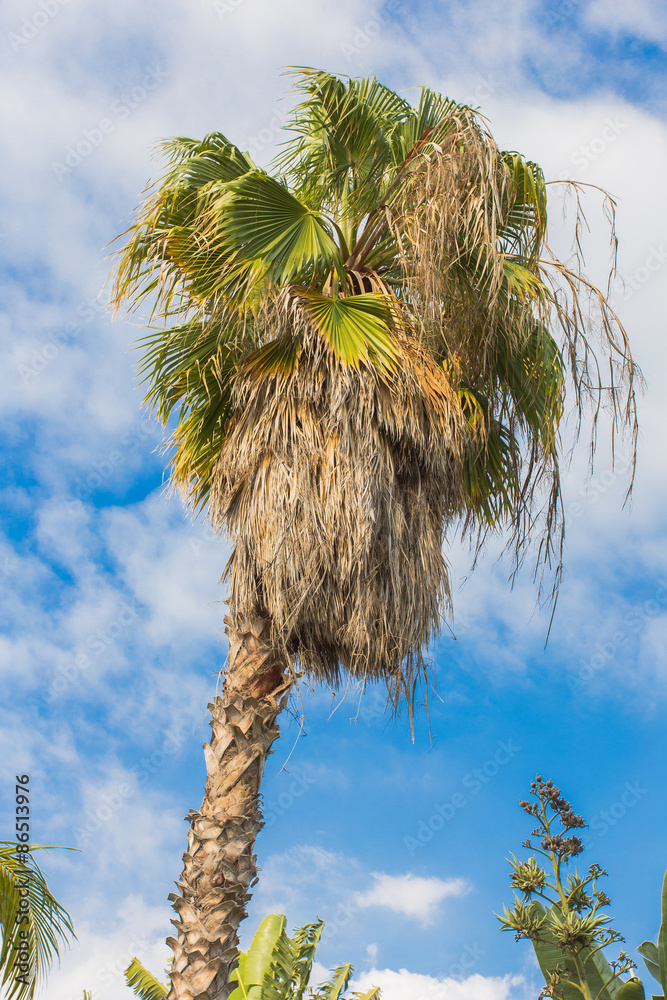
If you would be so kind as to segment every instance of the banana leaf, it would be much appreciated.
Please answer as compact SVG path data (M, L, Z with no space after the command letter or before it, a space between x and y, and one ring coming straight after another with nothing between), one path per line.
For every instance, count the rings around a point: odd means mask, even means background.
M658 954L659 976L663 991L663 995L667 997L667 871L663 879L661 899L661 924L658 939Z
M637 951L643 958L648 970L655 979L660 982L659 952L657 946L652 942L648 941L644 941L641 945L637 947Z

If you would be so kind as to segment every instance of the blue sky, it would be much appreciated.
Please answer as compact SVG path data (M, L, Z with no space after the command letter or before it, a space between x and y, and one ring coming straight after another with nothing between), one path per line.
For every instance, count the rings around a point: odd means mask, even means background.
M555 780L590 824L584 861L605 866L612 909L629 949L658 933L660 882L665 869L664 715L667 704L667 535L664 508L666 206L665 58L667 17L659 1L575 0L449 3L360 0L205 0L102 4L97 0L9 0L4 4L2 135L5 180L0 231L3 468L0 585L2 589L0 779L3 830L12 835L14 774L32 775L32 831L37 842L79 847L44 860L54 891L73 915L79 939L49 980L48 1000L74 1000L91 988L96 1000L130 997L120 973L134 953L158 973L168 959L169 893L180 871L187 829L182 817L202 799L207 712L225 657L221 576L229 548L163 490L162 431L142 408L130 344L142 333L138 320L112 322L105 308L108 244L121 232L148 179L160 173L151 149L159 138L221 130L263 164L271 158L290 99L286 65L313 65L354 75L372 73L399 91L426 85L482 107L500 144L540 161L549 179L574 177L609 190L618 199L619 275L613 296L648 382L639 404L642 430L634 498L625 508L628 444L620 441L615 468L604 428L591 475L583 437L563 477L568 526L566 572L548 647L543 649L549 615L537 609L529 573L508 587L509 565L497 561L502 542L494 538L472 576L469 551L454 536L446 543L454 584L454 619L431 651L437 681L428 719L418 711L413 744L407 719L389 720L380 691L302 691L288 711L264 780L267 826L258 840L260 875L245 936L270 909L286 913L291 926L322 915L329 927L318 958L325 967L351 960L363 985L382 984L386 1000L521 1000L539 993L540 978L529 947L500 932L493 914L511 899L506 858L520 849L530 827L518 805L536 771ZM586 246L589 275L604 282L609 246L599 198L590 192ZM554 198L552 244L567 253L568 227Z

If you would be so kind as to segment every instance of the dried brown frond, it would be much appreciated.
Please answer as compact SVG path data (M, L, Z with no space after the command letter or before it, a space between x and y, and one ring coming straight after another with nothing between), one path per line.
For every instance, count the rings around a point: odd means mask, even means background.
M249 368L241 371L236 382L237 413L226 437L215 474L211 512L215 526L226 528L236 544L226 572L230 585L230 607L241 616L258 608L272 621L274 637L310 676L337 685L342 667L361 679L385 679L395 705L403 695L412 701L415 683L423 668L422 647L439 628L441 607L450 600L447 566L442 553L443 527L461 506L462 491L460 460L466 429L457 397L443 372L417 343L397 331L398 362L389 371L366 363L357 368L341 363L300 317L297 299L282 295L273 304L291 330L300 322L304 340L292 374L280 371L256 379Z
M642 376L634 365L626 332L602 293L585 278L579 235L584 220L577 188L574 184L577 211L574 267L568 267L552 255L546 242L546 209L538 184L518 201L512 154L501 153L490 135L474 122L462 118L455 133L417 158L402 197L385 210L398 248L403 277L401 297L410 315L411 327L434 356L443 359L454 386L486 385L491 406L506 406L496 387L509 357L540 326L554 337L570 381L578 434L586 414L591 412L591 463L595 448L597 421L603 409L611 416L612 438L629 428L634 455L637 437L635 389ZM563 411L553 410L550 435L537 434L509 408L503 418L513 440L522 440L524 453L516 470L517 489L511 505L509 547L514 553L514 575L532 549L536 576L552 565L555 569L550 594L556 596L562 568L563 522L560 482L558 429ZM472 502L467 505L463 531L477 536L476 551L480 550L489 529ZM612 251L616 245L613 200L607 197L604 205L611 227ZM535 386L544 380L535 372Z
M504 275L504 255L496 251L500 229L504 222L510 177L501 160L501 154L492 139L469 120L461 120L457 130L436 147L419 157L402 197L391 208L391 224L399 247L405 279L404 296L426 342L440 354L443 344L449 357L482 351L493 332ZM475 343L471 346L471 335L474 331Z

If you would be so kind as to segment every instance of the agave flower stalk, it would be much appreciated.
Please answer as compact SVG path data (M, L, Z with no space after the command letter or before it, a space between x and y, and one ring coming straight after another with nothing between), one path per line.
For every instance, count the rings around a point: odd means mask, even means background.
M623 951L610 965L601 951L606 945L624 940L621 934L608 926L612 918L602 910L610 904L610 899L597 885L597 880L607 874L598 864L591 864L585 877L576 872L566 875L564 870L571 860L583 852L582 839L572 832L587 826L551 780L544 782L539 774L530 787L536 802L521 801L521 807L539 823L530 836L540 837L540 846L534 845L529 837L522 845L547 859L550 873L533 856L522 863L512 856L510 882L523 896L516 895L513 908L504 907L504 916L499 918L502 930L514 930L516 939L531 939L547 983L542 996L582 997L586 1000L611 1000L622 984L620 976L636 966ZM541 901L550 906L547 911Z

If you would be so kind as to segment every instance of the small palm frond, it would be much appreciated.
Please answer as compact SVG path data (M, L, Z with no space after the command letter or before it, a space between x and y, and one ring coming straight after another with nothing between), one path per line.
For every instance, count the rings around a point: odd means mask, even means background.
M287 376L291 376L296 370L297 361L302 345L302 337L292 332L287 332L245 357L239 368L239 373L242 377L246 375L259 381L266 376L275 373Z
M70 937L75 937L71 919L49 890L45 877L34 858L34 851L56 849L39 845L27 845L27 851L18 854L16 842L0 841L0 930L2 937L0 952L0 964L1 984L5 989L8 1000L31 1000L55 958L60 956L60 950Z
M509 254L524 262L529 270L535 269L547 227L546 188L542 171L537 164L526 160L517 153L504 152L500 154L507 169L510 182L505 191L505 204L498 233L499 247L505 254Z
M162 984L134 957L124 974L126 979L127 984L141 1000L163 1000L167 997L168 991L166 987Z
M312 1000L338 1000L346 989L352 974L353 968L352 964L342 964L334 969L330 980L318 986L312 993Z
M351 997L355 1000L380 1000L381 996L381 992L379 987L371 987L366 993L354 992Z

